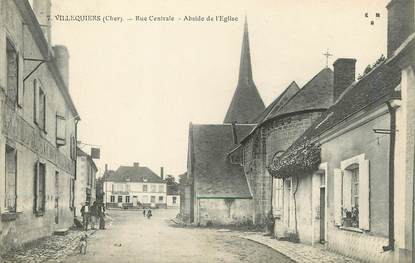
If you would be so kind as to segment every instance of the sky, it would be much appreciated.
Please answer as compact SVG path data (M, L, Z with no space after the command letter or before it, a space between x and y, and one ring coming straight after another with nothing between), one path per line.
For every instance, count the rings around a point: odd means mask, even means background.
M323 54L328 49L333 55L329 61L329 67L339 57L357 58L357 73L361 73L368 64L374 63L381 54L386 54L386 0L296 0L269 0L255 1L233 0L226 1L214 0L199 1L181 0L76 0L56 1L52 3L52 44L67 45L70 53L70 67L69 90L82 119L79 125L79 139L84 150L88 151L91 144L101 148L101 160L96 160L100 176L106 163L112 169L138 162L158 173L162 165L166 174L178 175L186 171L187 157L187 144L189 123L206 124L222 123L236 87L237 82L245 13L248 18L251 56L254 81L266 105L270 104L294 79L301 87L327 65ZM123 22L100 22L58 21L55 15L89 15L104 16L123 17ZM238 21L229 22L183 21L184 16L228 16L237 17ZM136 16L171 16L176 19L172 22L135 21ZM376 13L380 13L380 18L375 18ZM369 21L374 19L374 26Z

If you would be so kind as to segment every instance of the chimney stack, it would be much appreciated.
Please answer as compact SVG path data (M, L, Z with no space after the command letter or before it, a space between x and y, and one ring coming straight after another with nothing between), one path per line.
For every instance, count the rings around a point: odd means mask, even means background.
M108 170L108 164L105 164L105 172L109 171Z
M164 167L160 167L160 175L161 179L164 179Z
M66 86L66 88L69 88L69 54L68 49L64 46L61 45L57 45L53 47L56 64L61 74L63 80Z
M355 71L356 59L348 58L340 58L335 61L333 65L334 67L334 77L333 96L333 101L335 102L346 89L348 87L355 81Z
M415 31L415 27L414 14L415 13L414 0L391 0L387 6L388 14L388 22L387 49L387 53L388 57L391 57L396 49Z
M139 167L139 162L134 162L133 165L133 167L137 167L135 168Z
M33 10L39 23L47 41L51 44L51 18L50 20L51 12L51 0L33 0Z

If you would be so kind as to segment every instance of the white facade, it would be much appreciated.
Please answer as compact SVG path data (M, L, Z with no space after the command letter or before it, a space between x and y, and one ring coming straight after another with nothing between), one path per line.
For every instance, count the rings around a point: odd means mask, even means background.
M75 183L75 201L74 205L76 210L76 216L80 215L80 209L84 203L88 202L92 205L96 198L96 175L97 171L90 159L86 156L78 156L77 158L76 173L77 177Z
M161 206L165 207L167 202L166 187L166 183L156 183L134 182L105 182L104 185L105 199L107 204L119 206L125 204L136 207L140 205Z
M167 207L180 207L180 195L167 195Z

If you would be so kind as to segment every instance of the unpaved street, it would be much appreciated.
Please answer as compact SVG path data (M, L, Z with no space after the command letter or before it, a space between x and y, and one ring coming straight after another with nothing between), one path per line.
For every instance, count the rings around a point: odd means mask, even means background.
M106 230L98 231L89 238L87 255L81 255L77 254L69 258L64 262L82 262L200 262L293 262L289 259L269 248L251 241L238 238L238 232L222 232L212 229L188 228L177 227L169 219L174 217L178 211L173 209L154 210L152 219L143 218L142 211L130 211L110 210L109 215L113 219Z

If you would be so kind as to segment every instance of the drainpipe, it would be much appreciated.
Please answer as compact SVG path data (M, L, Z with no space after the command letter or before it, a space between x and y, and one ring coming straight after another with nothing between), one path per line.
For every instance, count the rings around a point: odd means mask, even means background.
M394 174L395 152L396 126L396 112L395 108L391 104L391 102L386 102L390 115L390 134L389 157L389 226L389 230L388 237L389 241L387 246L383 246L384 251L394 250L394 242L395 244L394 235Z

